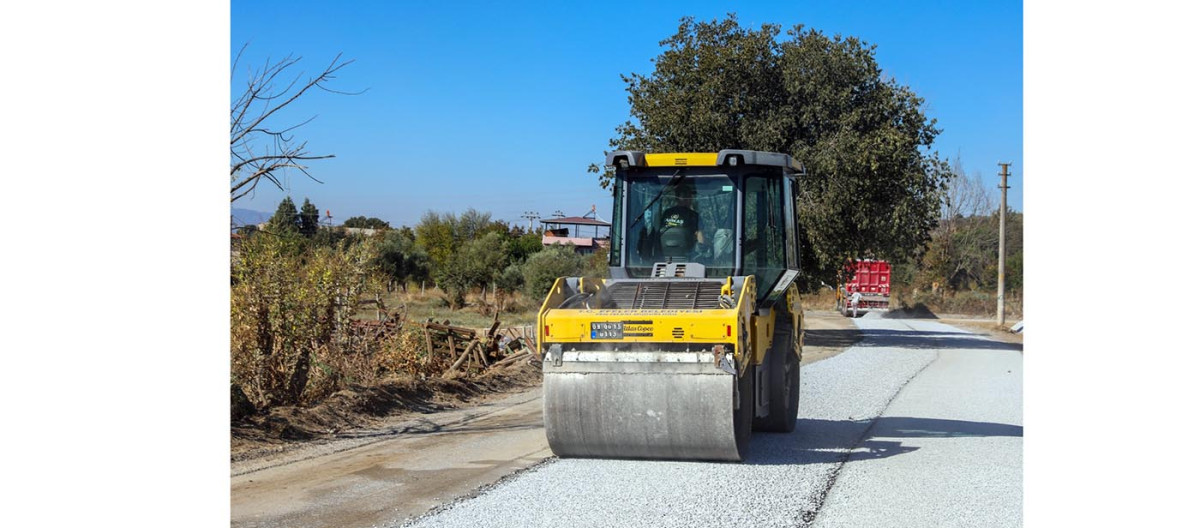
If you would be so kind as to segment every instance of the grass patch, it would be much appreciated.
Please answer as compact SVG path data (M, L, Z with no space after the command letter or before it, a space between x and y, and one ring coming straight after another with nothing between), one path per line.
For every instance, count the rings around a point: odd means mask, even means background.
M824 311L827 310L831 311L836 309L836 294L835 290L828 288L821 288L817 293L801 294L801 302L803 309L808 310Z
M901 295L899 307L896 298L893 294L893 308L923 305L937 314L951 314L977 316L996 316L997 298L996 293L976 290L967 290L953 293L944 292L934 293L927 291L917 291ZM1006 318L1019 319L1023 317L1023 296L1019 293L1008 293L1005 298L1005 308Z
M466 306L457 310L450 309L446 294L436 288L428 288L423 292L418 288L411 288L408 292L398 290L382 295L381 300L389 312L406 315L408 320L422 322L432 320L440 323L448 321L452 325L476 329L485 329L491 327L497 308L496 297L489 292L486 303L478 292L466 295ZM541 300L533 303L520 293L506 295L502 294L501 300L503 308L498 317L502 327L536 325L537 315ZM376 307L365 304L355 316L361 319L376 319L380 315Z

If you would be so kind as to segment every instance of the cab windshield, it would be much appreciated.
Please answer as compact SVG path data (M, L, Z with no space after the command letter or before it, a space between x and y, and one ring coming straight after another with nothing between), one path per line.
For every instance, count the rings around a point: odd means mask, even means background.
M628 179L628 215L625 219L625 232L628 255L626 266L631 276L647 276L656 262L695 262L705 265L707 277L724 277L732 274L735 266L735 222L737 191L734 180L724 173L703 173L694 168L679 168L672 172L655 175L631 175Z

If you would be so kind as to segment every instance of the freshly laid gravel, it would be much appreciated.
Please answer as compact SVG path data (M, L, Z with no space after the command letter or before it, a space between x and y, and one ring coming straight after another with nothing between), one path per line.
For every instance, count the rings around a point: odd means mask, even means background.
M890 322L886 325L863 321L866 332L891 339L896 346L940 346L939 358L901 391L872 427L865 445L893 446L898 455L871 460L851 460L842 469L814 524L816 528L876 526L1006 527L1022 525L1022 361L1016 345L982 339L933 322Z
M554 460L506 480L476 496L414 520L410 525L422 527L509 527L513 526L588 527L798 526L811 522L844 461L888 457L901 451L891 443L858 442L906 383L939 357L936 348L892 347L869 339L840 355L802 367L801 414L796 432L788 434L754 433L747 461L739 463L566 459Z

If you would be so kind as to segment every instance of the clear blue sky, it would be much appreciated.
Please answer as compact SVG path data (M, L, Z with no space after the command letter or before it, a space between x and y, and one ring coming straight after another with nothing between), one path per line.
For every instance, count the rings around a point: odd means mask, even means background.
M336 159L312 162L310 171L325 184L315 184L299 173L290 175L288 193L263 182L255 196L241 199L233 206L270 213L286 193L299 204L306 196L338 222L352 215L376 216L397 225L414 225L426 210L460 212L469 207L491 212L494 218L523 223L522 212L584 214L594 203L602 218L608 219L611 199L585 167L600 162L615 127L630 116L621 74L651 72L659 41L675 33L683 15L709 20L734 11L744 26L803 24L830 34L854 35L877 46L876 57L884 72L924 96L927 113L943 131L934 146L944 158L960 155L967 174L981 174L990 189L998 183L998 161L1014 161L1009 204L1022 211L1022 7L1020 2L697 2L656 2L647 6L478 2L289 2L234 0L231 4L231 56L249 42L234 84L247 67L290 54L302 55L304 71L317 72L339 52L354 61L333 84L336 89L368 91L355 97L313 92L297 103L281 122L298 122L316 113L317 119L296 132L314 154L335 153Z

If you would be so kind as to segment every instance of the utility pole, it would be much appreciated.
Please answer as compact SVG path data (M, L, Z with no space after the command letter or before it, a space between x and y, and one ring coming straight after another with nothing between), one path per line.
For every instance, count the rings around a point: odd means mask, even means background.
M529 211L525 211L521 217L528 219L529 223L529 232L533 232L532 225L533 220L539 217L539 215L537 212Z
M1006 225L1006 197L1009 186L1007 185L1008 171L1012 162L998 163L1002 169L999 174L1002 179L1000 186L1001 196L999 216L999 245L998 278L997 323L1000 327L1005 325L1005 304L1004 300L1005 280L1005 242L1006 234L1005 229Z

